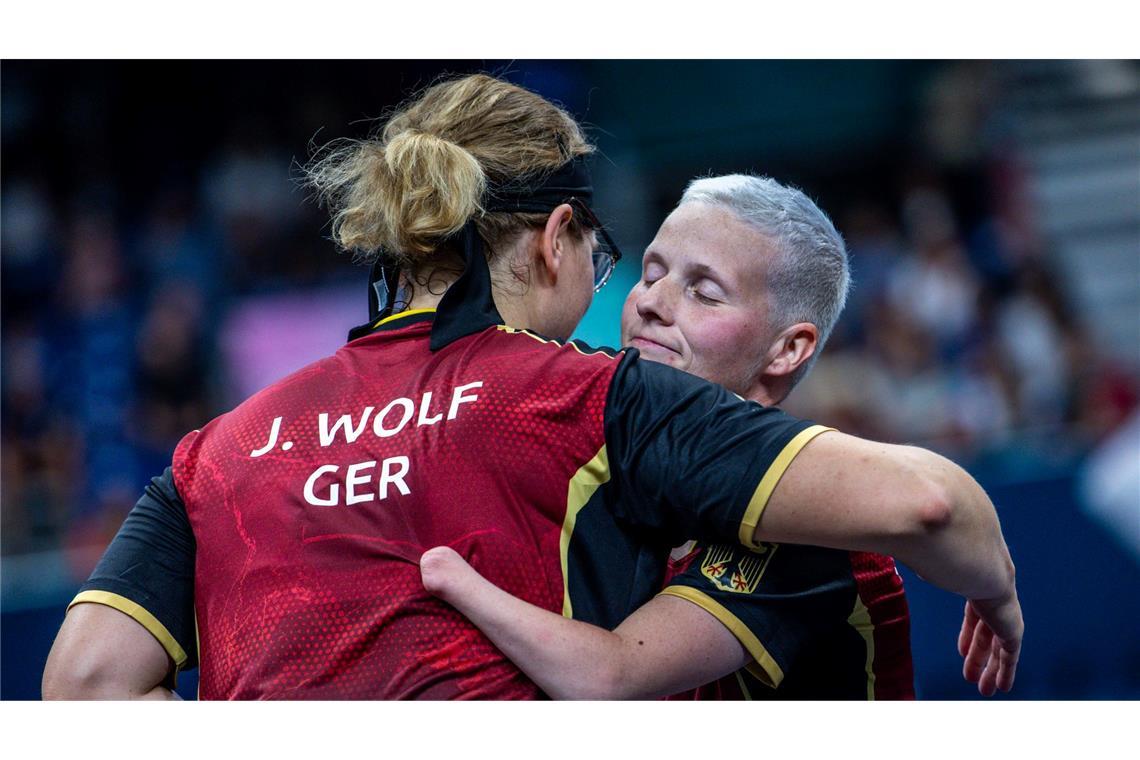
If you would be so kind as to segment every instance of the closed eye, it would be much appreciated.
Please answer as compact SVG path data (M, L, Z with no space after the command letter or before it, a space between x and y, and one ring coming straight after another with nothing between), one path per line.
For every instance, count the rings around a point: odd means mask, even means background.
M707 296L703 294L698 290L694 290L693 293L697 300L703 303L712 305L716 304L720 302L713 298Z
M707 279L703 279L690 286L690 290L697 299L703 303L714 304L726 302L726 297L724 293L716 283Z
M647 284L651 284L666 275L666 271L664 266L657 262L647 262L644 268L642 280Z

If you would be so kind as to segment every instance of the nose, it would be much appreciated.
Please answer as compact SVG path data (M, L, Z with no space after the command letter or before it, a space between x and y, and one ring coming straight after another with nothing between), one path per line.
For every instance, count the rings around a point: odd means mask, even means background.
M656 321L666 324L671 324L673 317L673 289L666 276L651 283L643 285L637 297L635 304L638 315L645 321Z

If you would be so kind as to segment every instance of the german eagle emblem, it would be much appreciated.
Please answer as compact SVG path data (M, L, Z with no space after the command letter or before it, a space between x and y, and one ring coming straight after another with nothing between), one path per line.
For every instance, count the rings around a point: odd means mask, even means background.
M701 573L718 588L725 591L747 594L754 591L768 563L778 547L774 544L762 544L759 548L746 552L735 547L721 546L712 546L707 549L701 565Z

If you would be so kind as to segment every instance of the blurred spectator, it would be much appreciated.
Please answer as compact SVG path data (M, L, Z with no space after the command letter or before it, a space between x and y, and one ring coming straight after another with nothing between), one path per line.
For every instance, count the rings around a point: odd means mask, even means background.
M928 85L925 104L924 134L928 150L940 165L953 169L978 163L986 144L979 136L986 124L990 108L995 96L996 84L992 75L992 64L984 61L971 60L954 62L941 71Z
M273 144L260 139L266 128L255 120L239 121L226 143L204 173L201 188L203 204L222 227L226 244L232 253L231 268L227 274L236 280L235 287L241 291L290 284L283 273L289 271L285 244L291 237L303 195L297 191L290 177L290 156L279 153Z
M919 188L911 191L904 200L903 215L907 236L914 253L902 261L888 276L888 293L892 304L906 318L916 323L934 338L937 349L946 357L960 349L973 322L978 288L977 278L971 270L957 235L956 223L948 202L940 192L926 188Z
M195 283L189 280L178 283L168 283L155 292L144 316L135 343L137 393L133 405L131 436L145 462L142 471L157 473L167 466L174 447L186 432L202 426L212 417L208 391L208 369L201 331L203 320L203 302Z
M134 451L127 438L126 422L135 385L132 344L135 321L128 298L129 280L118 232L111 219L97 212L81 211L70 232L58 297L62 322L58 327L57 351L68 374L53 399L71 413L79 430L82 462L80 482L69 531L83 537L85 543L110 538L116 526L106 525L112 515L124 516L138 482ZM111 506L119 506L109 517L104 510Z
M885 297L891 279L891 275L904 255L902 236L883 204L860 200L846 210L838 223L847 244L852 280L852 285L846 308L847 316L836 329L831 340L851 338L865 341L865 316L870 312L873 303Z
M196 289L207 302L215 302L227 295L228 278L224 276L226 253L221 240L208 220L203 220L192 190L176 181L169 181L159 188L137 235L133 254L146 282L158 287L168 282L177 282Z
M3 312L5 316L33 310L50 296L58 278L58 265L55 249L53 214L47 192L42 183L19 176L5 185L0 201L0 244L4 290Z
M998 335L1002 351L1011 361L1020 380L1017 401L1021 419L1032 424L1055 424L1063 420L1066 412L1068 387L1071 381L1064 334L1058 319L1063 314L1060 304L1051 299L1051 289L1043 271L1034 265L1026 265L1017 276L1013 291L1001 305L997 320Z
M79 469L79 435L68 415L49 401L52 382L51 348L44 334L35 323L25 320L15 325L6 319L3 346L3 479L2 544L4 553L26 552L54 548L66 524L76 497L74 475Z

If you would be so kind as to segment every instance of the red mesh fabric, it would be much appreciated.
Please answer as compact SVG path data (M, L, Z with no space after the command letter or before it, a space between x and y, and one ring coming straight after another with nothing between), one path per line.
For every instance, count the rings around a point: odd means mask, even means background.
M180 442L173 469L197 539L196 608L202 659L199 694L204 698L522 698L539 696L538 690L457 612L423 591L417 564L422 551L436 545L451 545L494 583L544 608L561 611L563 594L559 544L570 479L602 447L605 400L617 359L494 329L463 339L435 354L428 352L428 323L367 336L268 388ZM373 422L393 400L407 398L415 409L406 425L390 435L377 435ZM342 426L329 446L321 446L319 414L327 413L329 430L346 413L359 436L350 444ZM380 420L380 432L396 431L408 405L397 401ZM312 497L327 501L338 488L335 505L316 505L305 498L305 483L324 464L339 467L312 480ZM266 447L276 417L282 417L276 442L266 454L251 456ZM384 460L409 494L392 479L382 499ZM419 424L425 392L432 394L421 418L435 424ZM455 391L479 380L483 386Z

